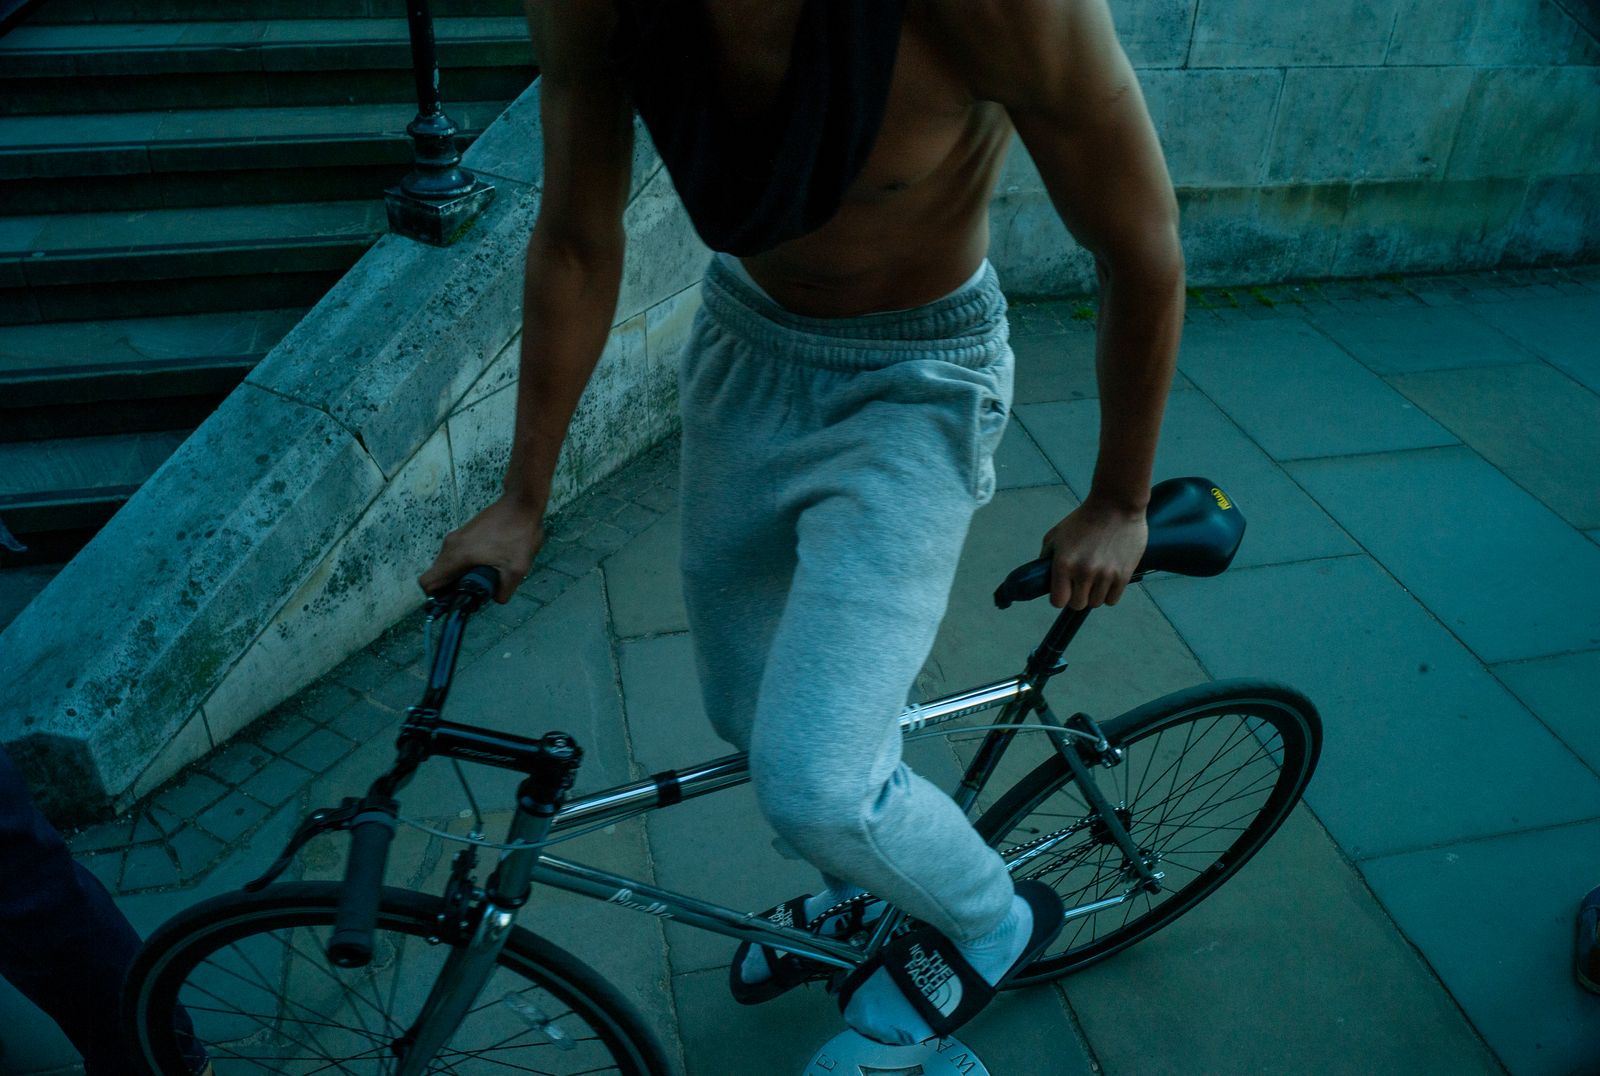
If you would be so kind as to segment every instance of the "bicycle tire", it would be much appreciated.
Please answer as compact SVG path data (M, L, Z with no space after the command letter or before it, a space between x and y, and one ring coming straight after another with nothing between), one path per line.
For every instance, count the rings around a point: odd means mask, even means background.
M1007 986L1021 986L1059 977L1104 959L1159 930L1190 910L1242 867L1276 831L1299 800L1320 756L1321 720L1313 704L1296 689L1269 681L1231 680L1196 686L1158 698L1101 725L1107 740L1126 754L1118 767L1091 771L1141 850L1162 854L1155 869L1167 871L1170 886L1158 898L1140 891L1124 904L1068 922L1059 940ZM999 798L975 823L980 834L1006 858L1016 878L1040 878L1053 886L1070 908L1129 891L1132 866L1072 788L1074 781L1066 762L1054 753ZM1188 850L1200 838L1189 832L1175 848L1175 834L1207 824L1213 807L1230 815L1217 831L1245 822L1225 848ZM1228 805L1244 793L1211 802L1260 757L1271 763L1251 773L1242 787L1251 790L1272 775L1257 804L1233 818ZM1179 759L1150 779L1150 770L1170 732L1187 728ZM1193 810L1174 818L1173 796L1204 789L1221 780ZM1198 744L1211 755L1194 770L1184 771L1181 757ZM1231 774L1224 773L1237 751L1253 752ZM1117 919L1115 927L1101 932L1101 916ZM1218 727L1225 731L1219 745L1211 735ZM1165 798L1140 798L1163 789ZM1229 717L1241 718L1233 729L1225 723ZM1166 826L1168 845L1157 845Z
M373 966L349 972L327 963L322 944L336 917L340 885L334 881L275 884L258 893L233 892L205 901L175 916L151 935L131 966L123 997L123 1027L137 1060L151 1076L189 1076L173 1017L180 999L193 1019L199 1039L225 1072L383 1072L388 1040L407 1026L435 977L400 970L409 952L441 964L449 947L427 941L435 933L440 897L388 887L383 888ZM512 1051L540 1059L529 1069L544 1072L615 1072L625 1076L666 1076L670 1071L655 1041L614 987L570 954L519 926L513 929L479 1001L429 1071L507 1071ZM469 1027L500 1036L508 1027L516 1034L472 1051L457 1045ZM324 1039L334 1036L365 1041L368 1049L349 1057L331 1057ZM219 999L218 983L247 1000L237 1012L198 1002ZM313 987L347 1005L361 1027L335 1023L343 1009L328 1006ZM367 1022L369 1008L388 1021L374 1032ZM403 988L405 995L396 1018L375 1001L393 1007ZM275 941L281 949L281 966L270 963ZM250 1012L255 1004L276 1005L269 1013ZM524 988L505 992L506 979ZM364 982L376 988L363 995Z

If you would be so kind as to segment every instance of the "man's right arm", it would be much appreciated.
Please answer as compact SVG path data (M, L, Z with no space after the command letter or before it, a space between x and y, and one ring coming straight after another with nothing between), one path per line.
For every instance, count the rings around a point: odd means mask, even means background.
M631 107L607 51L616 16L612 0L525 0L530 35L541 70L541 114L544 155L540 210L527 246L519 378L512 448L501 497L464 526L446 536L440 555L418 581L425 591L435 592L473 565L489 564L501 571L500 602L509 599L543 541L542 523L560 450L574 412L605 345L617 304L625 243L622 218L629 187L633 129Z

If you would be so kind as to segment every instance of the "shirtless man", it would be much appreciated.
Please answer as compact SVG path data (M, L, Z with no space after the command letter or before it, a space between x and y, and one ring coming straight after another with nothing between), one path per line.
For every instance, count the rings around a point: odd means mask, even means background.
M685 598L708 715L725 739L750 751L753 788L773 829L824 873L824 893L787 902L772 914L812 920L841 897L872 891L927 924L883 966L869 966L840 992L846 1021L881 1042L912 1042L954 1029L1059 929L1060 902L1012 880L947 796L903 766L895 721L937 631L971 513L993 494L992 456L1011 402L1011 359L999 286L987 260L987 207L1013 131L1021 135L1065 224L1096 261L1102 291L1097 360L1103 426L1092 486L1083 503L1044 535L1055 607L1116 604L1144 550L1151 469L1183 319L1184 275L1173 190L1136 78L1116 38L1105 0L906 0L880 121L859 167L821 224L712 259L681 375ZM526 575L543 540L542 521L560 445L613 322L623 258L634 99L659 110L642 113L687 205L695 164L668 154L659 97L646 99L612 42L620 20L696 10L655 0L528 0L529 25L543 73L544 188L527 255L519 394L513 447L502 497L448 537L420 584L431 593L477 563L499 568L503 602ZM684 54L681 78L700 78L736 123L774 105L812 9L804 0L698 0L705 74ZM788 956L742 947L729 974L740 1001L762 1001L798 981ZM871 21L883 9L837 3L826 17ZM912 995L953 972L964 989ZM704 237L716 199L695 220Z

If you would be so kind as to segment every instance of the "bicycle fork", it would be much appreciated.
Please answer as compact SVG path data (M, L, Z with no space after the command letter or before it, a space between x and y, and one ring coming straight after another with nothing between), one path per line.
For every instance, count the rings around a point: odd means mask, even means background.
M440 920L442 933L470 929L465 941L455 944L412 1026L392 1045L396 1058L395 1076L422 1076L453 1035L485 987L510 936L518 911L527 901L540 846L549 833L565 788L571 785L570 771L530 775L518 788L518 809L511 824L507 843L535 846L507 852L482 892L470 893L471 857L456 861L461 869L453 879ZM468 904L473 914L461 915Z

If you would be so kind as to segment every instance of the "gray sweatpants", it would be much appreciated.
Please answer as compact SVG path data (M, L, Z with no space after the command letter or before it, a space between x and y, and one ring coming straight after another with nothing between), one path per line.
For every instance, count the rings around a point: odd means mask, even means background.
M986 847L948 795L904 765L896 722L939 627L972 513L994 493L993 454L1008 417L1013 367L1002 293L988 263L974 283L921 308L849 318L821 319L792 314L713 258L680 373L684 591L706 711L721 737L749 752L753 785L762 810L778 835L831 878L854 882L961 941L995 928L1010 908L1012 885L998 854Z

